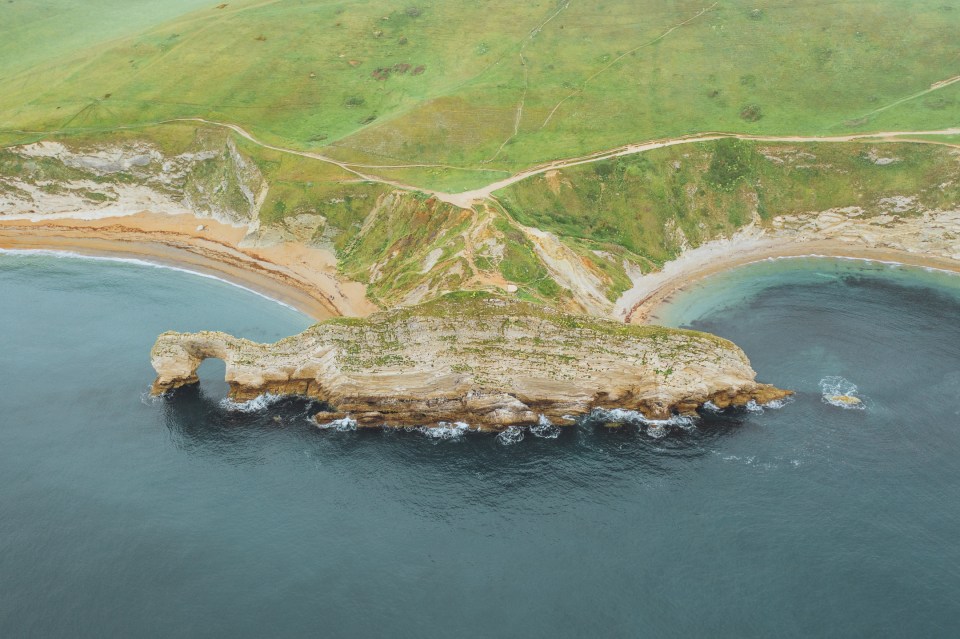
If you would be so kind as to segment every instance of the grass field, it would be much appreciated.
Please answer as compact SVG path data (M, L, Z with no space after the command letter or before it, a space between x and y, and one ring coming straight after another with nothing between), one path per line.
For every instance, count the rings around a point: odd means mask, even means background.
M77 3L59 0L0 4L0 73L5 89L0 98L0 143L9 144L28 138L19 131L99 132L180 117L198 117L238 124L269 143L330 154L341 159L377 165L435 164L445 166L377 169L386 176L426 187L463 190L491 181L482 169L514 171L539 162L645 140L713 130L785 135L895 130L930 130L960 125L960 82L930 92L930 85L960 75L955 33L960 32L960 8L942 0L763 3L729 0L712 5L700 1L610 0L602 3L569 1L390 0L343 2L315 0L246 0L218 5L190 0Z
M9 79L10 75L42 62L60 59L91 47L130 37L194 10L211 6L209 0L165 0L161 2L150 2L143 0L9 0L0 6L0 30L4 36L0 40L0 78Z

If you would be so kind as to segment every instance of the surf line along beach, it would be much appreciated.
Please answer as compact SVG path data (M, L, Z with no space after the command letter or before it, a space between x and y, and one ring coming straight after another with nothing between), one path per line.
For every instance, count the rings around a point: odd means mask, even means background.
M960 262L943 252L939 254L915 252L907 241L900 248L879 244L871 246L863 242L853 242L836 238L798 240L794 238L760 233L742 233L731 238L711 242L690 250L665 265L662 270L645 275L636 282L635 286L621 297L617 305L617 313L624 317L626 322L635 324L656 323L658 307L669 301L674 294L710 276L744 265L769 259L812 257L824 257L858 259L960 273Z
M296 243L287 243L266 247L240 246L246 229L187 214L179 215L144 213L120 216L87 216L80 213L72 216L39 216L33 219L0 217L0 249L17 250L49 250L71 252L81 255L136 258L148 262L218 277L295 308L318 321L341 315L364 316L375 310L375 306L364 298L364 285L340 280L336 275L335 255L325 250Z

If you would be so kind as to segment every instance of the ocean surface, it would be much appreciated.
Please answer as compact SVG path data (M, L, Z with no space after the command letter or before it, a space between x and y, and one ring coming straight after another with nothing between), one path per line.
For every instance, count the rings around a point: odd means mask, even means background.
M224 404L223 363L205 362L200 386L159 401L148 398L150 346L161 331L215 329L271 341L306 328L310 320L295 311L214 279L138 264L36 255L0 254L0 637L297 637L956 637L960 624L960 277L856 261L804 259L763 262L713 277L676 296L661 318L666 322L712 331L736 341L750 356L762 380L798 391L794 401L781 408L706 415L695 423L658 427L635 423L609 430L599 418L556 436L548 430L506 440L488 435L320 430L306 419L314 406L288 399L264 408ZM827 404L824 393L857 395L862 409Z

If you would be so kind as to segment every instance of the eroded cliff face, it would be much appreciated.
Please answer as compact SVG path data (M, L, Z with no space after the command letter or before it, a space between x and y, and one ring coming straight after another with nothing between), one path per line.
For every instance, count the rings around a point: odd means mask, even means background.
M653 420L691 413L708 401L721 408L781 399L791 393L755 381L755 373L743 352L730 342L708 334L649 326L629 326L605 320L567 314L536 305L481 293L461 293L415 307L380 313L363 320L341 318L315 325L303 333L272 344L261 344L215 332L188 334L169 332L159 336L150 356L158 376L152 390L157 395L198 381L196 369L206 357L224 359L231 398L243 402L265 393L311 397L327 403L335 411L317 416L322 422L349 416L363 426L434 426L442 422L466 422L476 429L498 431L511 426L535 424L542 415L559 425L599 407L637 410Z
M97 214L122 215L144 211L173 214L189 213L242 227L257 219L268 185L253 161L242 154L231 139L220 134L198 138L190 152L166 154L156 145L145 141L68 146L64 143L47 141L0 150L0 216L28 216L38 218L81 213L88 216Z

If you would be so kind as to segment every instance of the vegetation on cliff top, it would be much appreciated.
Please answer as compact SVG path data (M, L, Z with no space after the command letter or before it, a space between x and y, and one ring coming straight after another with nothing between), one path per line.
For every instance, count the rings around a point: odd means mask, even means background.
M520 298L575 309L578 292L569 289L547 261L547 254L565 250L564 263L593 279L601 295L611 304L632 285L631 270L651 271L677 256L682 250L732 233L748 224L769 225L774 217L855 206L867 217L893 211L899 216L954 206L960 199L960 162L955 147L898 142L770 143L730 139L674 146L553 171L528 178L496 193L497 200L466 211L423 193L395 191L388 185L365 181L337 166L260 147L226 130L183 123L101 135L89 133L58 138L74 153L95 152L106 147L134 148L147 142L168 157L214 151L219 155L196 165L185 186L216 198L220 206L245 210L242 189L258 191L258 183L236 184L236 162L257 167L268 186L258 214L264 229L280 229L282 237L331 248L337 255L342 274L367 285L369 298L385 307L416 302L457 289L501 290L515 284ZM160 162L102 176L48 157L28 157L0 149L0 174L16 180L0 179L0 191L16 189L17 179L47 191L68 180L97 184L136 183L138 174L159 171ZM91 202L110 193L88 189ZM241 159L224 151L233 143Z
M336 340L343 348L342 363L347 370L364 370L415 365L404 356L409 331L429 329L437 332L436 339L444 341L444 353L468 356L463 359L495 359L503 348L509 348L511 357L546 367L564 357L563 346L568 347L570 353L594 349L610 354L620 340L649 341L653 352L666 361L676 361L705 354L709 348L736 349L728 340L707 333L648 325L632 325L605 319L561 312L541 304L481 291L460 291L446 294L423 304L385 311L363 319L337 317L307 329ZM331 333L328 327L341 327L341 331Z
M956 125L960 111L960 82L932 90L932 86L957 75L954 42L960 23L960 11L941 0L766 4L734 0L711 4L695 1L613 0L599 4L561 0L513 1L393 0L335 3L318 0L233 0L219 5L191 0L164 2L101 0L80 12L70 0L4 3L0 11L0 72L6 90L0 96L0 127L4 144L51 132L100 132L181 117L199 117L239 124L267 142L395 168L383 168L384 175L420 185L458 189L490 182L490 170L515 170L543 161L639 141L713 130L792 135L887 130L935 129Z
M500 200L520 224L554 232L567 241L578 241L602 250L615 245L642 259L637 262L646 269L655 268L676 257L685 246L696 246L719 236L727 236L749 222L768 223L773 217L851 206L861 206L868 217L888 211L882 200L907 195L915 198L915 206L901 214L913 214L919 209L950 208L960 201L960 163L955 148L903 143L845 143L775 144L727 139L720 141L670 147L561 170L522 181L497 194Z
M868 143L782 144L727 140L670 147L536 175L497 193L498 200L467 212L414 189L457 191L483 186L539 162L641 141L709 131L788 135L945 128L960 122L960 85L954 47L960 12L940 1L767 5L731 0L718 3L611 0L601 4L572 1L364 0L347 4L320 0L237 0L224 3L99 0L81 12L72 0L0 4L0 146L56 139L76 150L148 142L167 156L218 148L219 158L198 164L180 189L259 216L264 240L293 239L333 249L344 276L367 284L369 298L384 306L410 304L457 289L512 290L522 299L583 311L583 286L595 311L630 289L635 272L654 270L686 248L783 215L858 205L866 216L889 211L884 200L914 198L901 215L956 205L960 197L956 150L929 145ZM127 171L100 177L48 158L25 158L0 148L0 193L15 192L17 179L50 194L65 180L103 185L137 179ZM354 162L364 177L328 162L267 148L223 128L171 118L200 118L241 126L266 143ZM238 174L237 161L257 168L267 186ZM109 200L109 189L90 188L84 197L93 204ZM398 180L411 188L402 194L376 179Z

